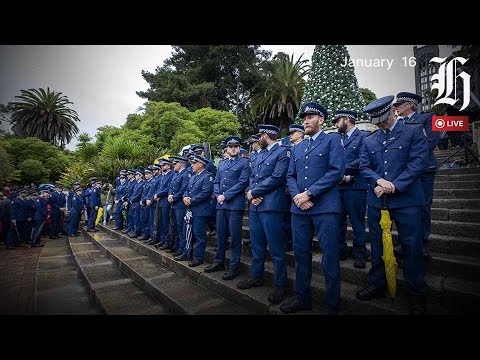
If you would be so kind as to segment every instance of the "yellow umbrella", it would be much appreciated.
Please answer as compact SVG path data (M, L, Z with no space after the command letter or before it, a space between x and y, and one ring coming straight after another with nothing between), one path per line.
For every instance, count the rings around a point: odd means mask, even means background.
M102 218L102 216L104 211L103 207L100 207L98 210L97 216L95 222L95 226L99 224L99 223Z
M392 222L390 217L389 212L386 208L386 195L383 195L384 205L384 209L381 210L381 215L380 224L382 229L382 233L383 253L382 258L384 263L386 278L389 294L393 301L396 296L396 272L397 264L396 259L394 255L393 248L393 244L391 232L391 228Z

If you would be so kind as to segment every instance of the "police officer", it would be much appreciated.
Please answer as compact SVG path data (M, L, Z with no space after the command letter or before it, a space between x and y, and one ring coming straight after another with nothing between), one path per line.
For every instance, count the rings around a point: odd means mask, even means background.
M250 155L250 160L251 164L254 162L261 149L259 142L259 138L257 135L253 135L249 137L244 143L251 146Z
M157 164L153 164L150 166L153 173L153 177L151 181L150 188L147 197L146 203L150 206L149 225L150 233L148 237L150 239L145 243L150 244L158 243L158 218L155 222L155 217L156 209L158 202L154 200L154 196L158 189L161 181L161 167L160 162ZM154 236L157 235L157 238Z
M152 183L153 172L151 167L144 168L144 178L143 186L140 203L140 230L141 236L137 238L140 240L147 241L150 239L150 210L151 202L147 202L150 190Z
M125 176L127 175L127 170L124 168L120 168L119 171L119 175L116 177L115 182L115 187L118 187L119 186L121 182L120 183L120 178L122 175Z
M133 208L130 203L130 200L133 194L133 192L136 183L135 176L136 169L127 169L127 178L125 194L123 198L124 203L123 206L128 208L127 217L127 223L124 230L122 230L122 233L129 234L133 233L134 225L134 212Z
M76 189L80 188L80 184L79 181L75 181L71 183L73 189L69 190L67 198L67 204L66 206L69 211L71 208L71 200L73 196L76 192Z
M83 192L81 188L75 188L75 195L73 195L71 199L70 216L70 221L68 231L68 237L76 237L78 228L80 222L81 216L85 210L85 205L82 196L82 192Z
M170 214L171 204L168 200L169 188L174 174L171 169L173 164L170 160L162 159L161 164L162 175L160 183L155 195L154 196L154 200L159 202L160 209L159 228L159 239L156 247L159 247L160 250L165 250L169 249L169 234Z
M27 208L28 204L26 200L27 194L27 189L22 189L18 191L17 196L14 196L11 202L10 207L10 214L11 224L9 232L7 237L6 244L6 249L11 249L25 246L20 242L25 241L25 233L24 231L27 212Z
M190 153L192 153L192 152L199 155L203 157L205 157L205 150L204 146L200 145L193 145L190 149ZM217 170L212 159L208 159L208 164L205 170L215 176Z
M420 114L417 112L417 108L422 99L421 96L407 92L400 92L397 95L394 105L396 111L402 118L397 121L401 122L418 123L422 125L427 135L428 149L428 153L427 162L423 173L420 178L425 196L426 203L423 207L422 214L423 244L423 251L424 257L428 259L430 257L428 249L428 245L431 227L431 210L433 199L434 182L437 166L437 160L433 152L440 140L441 132L432 131L432 118L435 114L432 112Z
M424 170L428 155L428 144L426 135L422 125L398 122L392 105L393 96L386 96L372 102L363 109L371 115L371 122L380 128L365 139L361 151L359 171L370 183L367 196L368 212L368 222L371 246L372 266L368 275L367 285L356 293L357 299L364 300L385 296L386 278L383 259L382 229L380 225L381 209L386 207L398 230L398 238L402 246L404 254L403 273L406 285L406 292L409 298L409 310L411 314L422 314L425 310L425 299L427 288L425 280L425 265L422 248L422 208L426 202L420 178Z
M63 187L61 184L56 184L54 187L54 191L52 194L50 201L52 207L51 212L51 220L49 238L54 239L61 237L61 229L62 229L61 225L62 214L65 208L66 204L65 193L64 195L62 191Z
M144 181L143 178L143 173L139 168L135 172L135 180L129 203L132 208L133 227L132 232L128 234L130 238L135 238L141 236L140 217L140 202L143 189L143 185Z
M89 196L89 201L90 213L87 226L87 232L96 232L99 230L95 228L95 224L98 213L99 208L102 207L100 189L101 189L102 181L98 180L94 181L92 190Z
M168 201L171 205L172 216L175 229L175 239L172 247L173 255L175 260L187 260L187 257L185 249L186 242L185 235L185 223L184 219L186 211L186 207L183 201L183 196L188 185L190 177L190 173L187 172L186 167L189 159L178 156L170 156L169 159L174 165L174 172L170 184L168 196Z
M293 251L293 240L291 226L291 217L290 208L292 203L292 199L290 195L287 186L287 197L286 195L287 203L287 210L284 215L284 219L283 223L286 235L285 241L285 247L286 251ZM288 144L283 146L293 147L300 143L304 138L304 130L303 125L291 124L289 128L288 136L285 138L288 139Z
M31 244L32 230L33 232L34 226L34 220L33 220L35 212L34 204L38 196L38 194L35 190L31 190L28 192L28 196L26 200L27 202L26 216L25 227L24 234L25 232L25 240L27 244Z
M275 288L273 292L269 294L268 299L271 303L279 303L285 298L287 281L286 258L284 243L285 234L282 225L283 216L286 209L286 181L290 152L288 148L278 145L277 140L280 130L274 125L259 125L259 140L262 150L252 165L252 171L250 179L250 188L247 194L247 198L250 203L249 212L250 237L253 260L250 278L237 283L237 287L241 289L262 286L267 243L274 263L274 282Z
M310 139L301 142L293 148L287 178L288 186L293 202L291 206L294 253L296 266L295 295L293 299L281 306L281 310L286 313L292 313L301 310L311 309L311 292L310 288L312 269L312 255L311 251L313 232L317 234L319 245L323 252L322 261L322 269L325 275L326 292L325 299L325 306L327 314L337 314L339 305L341 280L340 275L338 236L338 228L341 209L340 198L337 185L341 179L345 169L345 157L343 149L336 134L327 134L322 131L322 126L328 115L327 111L321 103L309 102L302 106L299 116L304 119L304 129Z
M368 185L366 181L359 173L359 163L360 149L364 139L368 134L362 131L356 127L355 123L357 119L357 112L353 110L337 110L333 122L337 128L341 136L341 142L345 151L346 163L345 173L340 182L339 187L342 209L339 231L340 255L340 260L346 260L348 255L348 250L346 241L347 221L347 214L352 225L354 235L353 238L353 248L354 266L362 269L366 267L366 262L367 250L365 245L366 237L365 221L367 189Z
M115 192L115 226L112 230L122 230L123 228L123 218L122 213L123 207L123 203L122 199L126 192L126 175L119 175L119 183L116 187Z
M305 133L303 125L295 124L291 124L289 127L288 137L290 144L286 145L294 146L298 144L302 141L303 141Z
M207 239L206 234L206 229L208 217L212 216L211 209L211 203L213 191L213 175L205 170L209 163L209 160L198 154L192 154L190 161L192 165L193 174L190 178L188 185L183 198L184 204L192 210L192 219L193 235L195 239L195 251L193 261L188 262L190 267L195 267L203 264Z
M47 211L48 199L49 199L48 190L43 190L39 193L41 194L35 201L34 205L35 213L33 218L34 224L34 228L32 234L31 243L31 247L41 247L44 245L39 243L42 235L42 230L45 225L46 220L48 215Z
M241 139L236 136L231 136L226 138L227 151L229 156L229 160L225 160L216 175L214 182L214 194L217 202L216 209L217 248L213 264L204 269L208 273L225 269L224 265L227 237L228 232L231 238L231 258L229 266L229 270L222 275L222 280L231 280L235 278L239 275L239 268L242 240L242 231L243 215L245 207L245 190L248 185L251 172L249 160L240 156L240 147Z

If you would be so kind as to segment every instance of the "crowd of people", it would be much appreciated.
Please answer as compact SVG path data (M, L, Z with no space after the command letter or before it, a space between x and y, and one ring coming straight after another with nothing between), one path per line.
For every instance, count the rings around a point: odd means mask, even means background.
M323 105L315 101L303 104L300 113L304 125L291 124L287 141L279 141L280 130L271 124L258 125L258 132L243 142L238 136L229 136L222 141L223 154L217 169L201 145L188 145L176 156L169 156L143 169L120 169L114 188L114 229L162 250L171 252L177 261L187 261L190 268L204 264L208 228L216 233L216 251L214 262L205 268L205 272L224 271L222 279L229 282L239 276L244 212L248 205L250 241L252 264L249 278L235 284L241 290L262 286L267 246L274 265L274 289L267 298L272 303L283 303L280 308L285 314L311 309L312 240L315 233L323 254L322 263L326 289L325 309L328 314L338 314L341 288L340 262L352 255L355 268L365 269L367 259L365 216L367 211L371 246L371 266L367 283L356 295L358 299L366 301L386 295L386 280L383 259L382 230L379 223L381 210L388 209L397 226L399 244L396 253L404 258L403 267L410 314L423 314L426 310L425 260L427 256L436 161L433 151L439 141L439 133L432 132L431 121L432 113L419 114L416 109L422 98L415 94L403 92L396 97L389 96L373 101L363 109L379 129L371 134L356 127L357 113L350 109L338 109L332 119L339 132L326 133L321 129L329 115ZM52 238L60 237L62 218L67 212L69 219L67 235L76 237L82 213L88 213L87 232L95 232L98 212L102 207L101 190L103 183L99 180L83 191L76 181L67 196L57 184L52 194L47 191L29 193L23 188L9 205L11 225L7 237L7 248L15 248L23 241L41 247L38 234L45 233L46 218L51 218L47 233ZM294 298L286 302L287 274L286 252L293 250L295 260ZM350 253L346 242L348 218L353 228L353 247ZM230 261L226 265L225 256L228 239L230 243ZM250 152L242 149L242 144L248 144ZM46 205L51 204L50 215Z

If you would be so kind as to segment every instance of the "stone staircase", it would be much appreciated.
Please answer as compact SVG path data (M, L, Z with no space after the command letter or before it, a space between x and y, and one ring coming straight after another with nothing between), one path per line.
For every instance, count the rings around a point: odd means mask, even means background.
M205 264L191 269L186 262L176 262L169 252L158 250L136 239L132 239L106 226L98 233L85 233L85 238L104 260L108 258L121 273L131 279L137 288L169 313L182 314L280 314L279 305L271 305L267 299L268 293L273 290L273 264L268 254L265 266L265 286L246 290L236 289L236 283L248 277L252 260L250 246L242 245L241 275L232 281L221 280L222 271L206 274L203 269L214 261L215 249L215 239L211 238L207 246ZM480 168L441 169L437 175L432 213L431 260L427 265L427 282L429 286L428 314L480 314L480 179ZM342 287L341 292L342 301L340 314L407 314L407 305L401 268L397 269L397 297L393 303L390 299L377 299L365 302L357 300L354 293L365 284L370 266L367 262L367 269L355 269L351 258L341 262ZM314 237L312 288L314 311L304 311L296 314L322 314L321 305L325 291L324 278L321 267L321 253ZM293 252L287 252L289 293L293 295L293 286L295 277ZM249 239L248 220L247 215L244 219L243 238ZM347 235L351 246L352 231L349 227ZM394 229L393 236L395 242L398 233Z

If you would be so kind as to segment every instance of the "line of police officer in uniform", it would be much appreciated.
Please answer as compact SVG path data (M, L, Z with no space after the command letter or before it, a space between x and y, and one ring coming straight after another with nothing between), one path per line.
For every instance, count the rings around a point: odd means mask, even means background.
M206 158L202 146L185 147L180 156L172 156L144 169L122 169L116 180L115 199L115 228L161 249L172 251L176 261L188 261L191 268L204 263L208 221L216 215L217 248L213 264L205 268L206 272L226 270L221 278L228 281L238 277L241 252L243 215L246 197L249 204L250 241L253 259L249 278L237 283L237 287L244 290L262 285L267 244L274 264L274 290L268 297L269 302L278 303L285 301L287 284L286 253L293 247L295 259L295 291L293 299L282 304L281 311L288 313L311 309L312 239L315 232L323 254L322 267L325 277L325 311L330 314L338 313L340 301L340 261L348 256L346 242L347 216L352 226L354 267L366 268L366 235L364 218L367 208L372 262L366 286L357 292L356 297L363 301L385 296L386 281L382 255L381 229L379 224L381 209L387 208L397 227L400 246L395 252L404 258L404 274L410 314L424 314L426 292L424 255L428 255L428 243L436 160L432 152L438 142L438 134L431 131L431 114L416 114L421 98L415 94L401 92L394 103L391 95L374 101L364 108L379 129L372 134L359 130L355 125L357 114L352 109L337 110L333 120L339 132L327 134L320 130L328 116L326 109L319 103L309 102L302 106L300 116L304 121L303 126L292 124L289 129L291 144L278 144L279 129L271 125L259 125L259 132L246 140L251 146L250 159L241 156L241 139L232 135L224 140L224 158L220 161L218 173L211 160ZM81 216L86 210L88 214L87 231L96 231L95 222L101 204L100 193L102 181L95 181L84 193L76 181L66 199L59 184L52 192L31 193L28 200L26 191L21 191L11 204L12 227L7 237L7 248L17 248L22 240L36 246L42 246L37 235L46 224L47 204L51 204L50 238L57 238L61 233L62 212L67 208L70 215L68 236L76 236ZM227 238L231 239L231 256L227 271L225 264ZM191 223L187 227L185 220L188 210L192 214ZM189 238L193 245L187 246Z
M431 114L412 115L421 99L416 94L399 93L394 104L392 95L376 100L363 109L380 129L370 134L355 127L357 113L351 109L337 110L333 121L339 133L324 133L322 127L329 114L320 103L310 102L303 105L299 115L304 121L303 126L293 124L289 127L291 144L278 143L280 130L272 125L258 125L259 132L246 140L251 146L250 159L241 156L241 139L233 135L223 140L225 155L217 171L211 160L207 159L202 146L185 147L179 156L172 156L144 169L122 169L116 180L115 201L115 229L172 253L177 261L187 261L192 268L204 263L209 218L216 216L217 247L213 264L205 268L205 272L225 271L221 278L228 281L238 277L241 252L243 215L246 196L248 203L252 264L249 278L237 283L237 287L244 290L262 285L267 245L274 264L274 289L267 298L272 303L282 303L287 297L286 251L293 248L295 259L295 296L279 308L286 313L311 309L312 239L315 232L322 252L322 268L325 278L325 309L328 314L337 314L340 303L340 260L347 258L346 233L348 216L352 225L354 267L366 268L366 247L365 214L368 204L368 217L372 262L367 285L356 293L358 299L365 300L385 296L386 283L382 255L381 229L379 224L380 210L386 206L397 226L401 248L396 251L404 256L404 274L410 314L424 313L426 291L423 243L428 240L431 202L435 169L433 150L437 142L431 131ZM99 194L101 183L88 191L89 221L88 231L95 231L94 220L101 204ZM225 264L226 243L231 238L231 256L227 271Z

